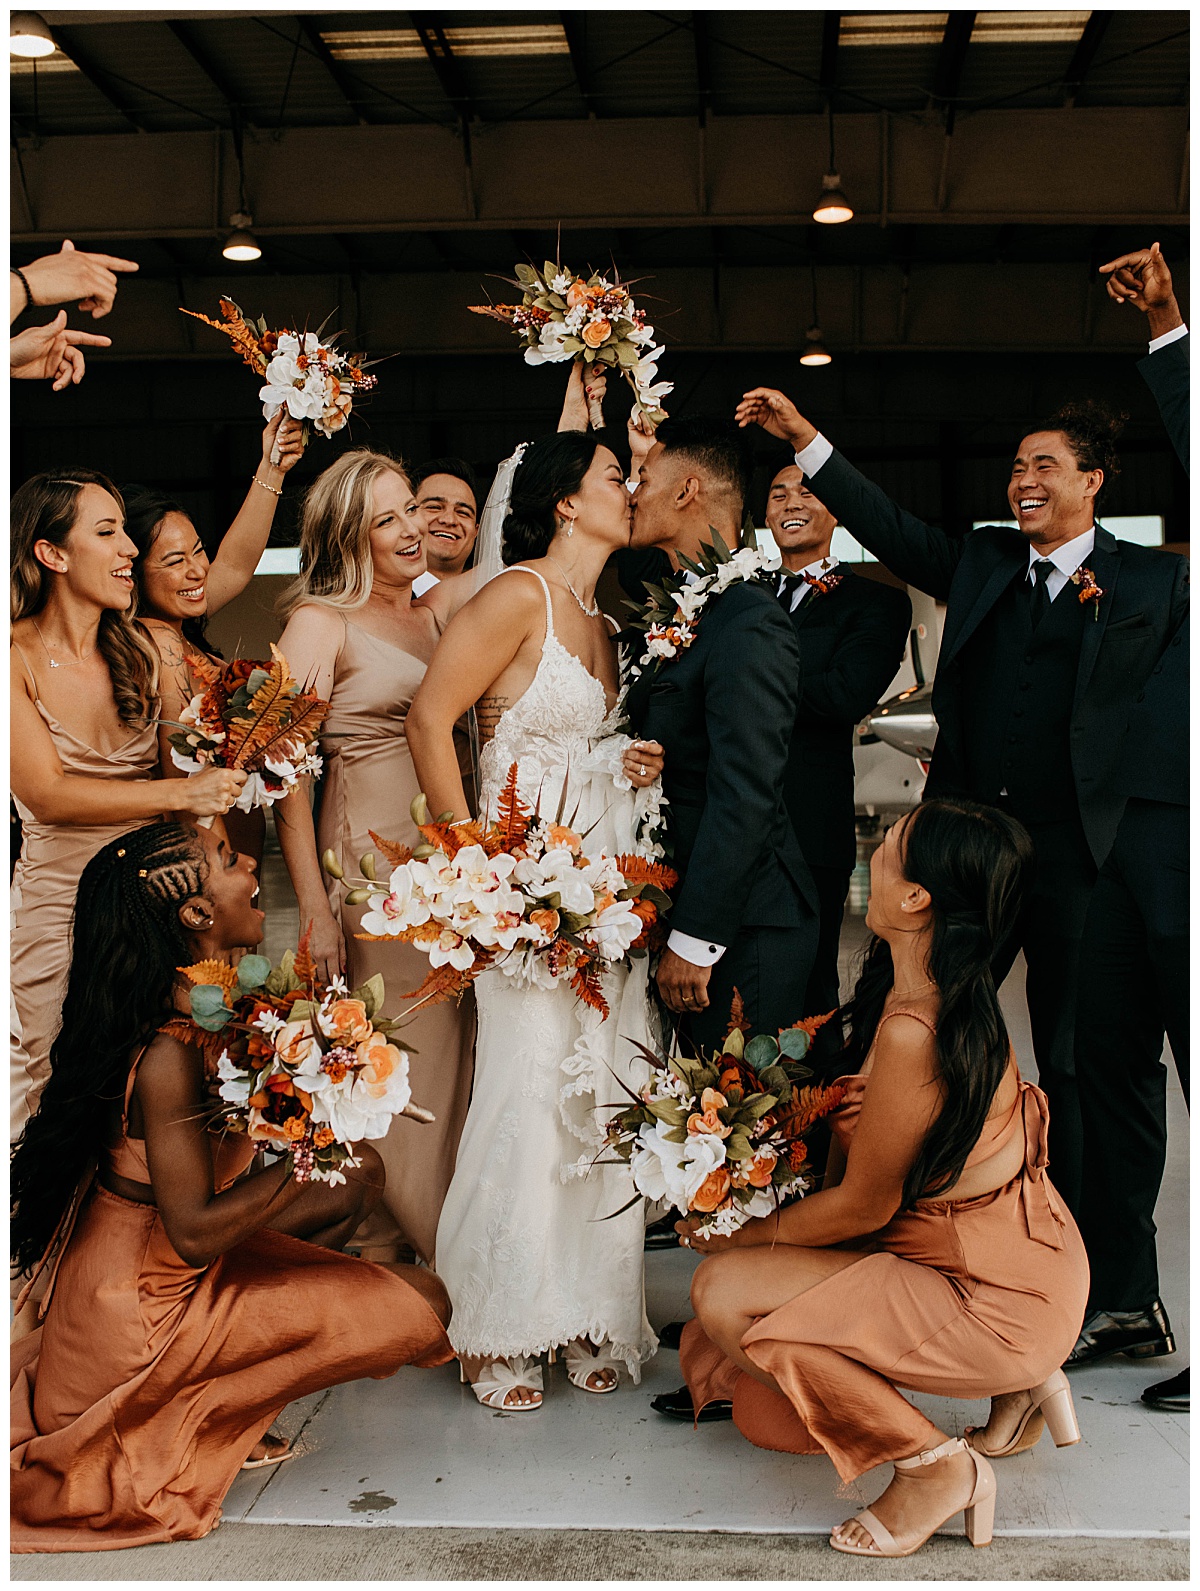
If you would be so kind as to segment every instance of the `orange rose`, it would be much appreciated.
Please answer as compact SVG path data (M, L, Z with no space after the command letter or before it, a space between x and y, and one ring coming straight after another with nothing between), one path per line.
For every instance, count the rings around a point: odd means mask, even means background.
M337 1045L353 1046L367 1039L371 1032L371 1024L363 1001L351 998L344 998L334 1002L322 1018L322 1025L328 1037Z
M711 1088L705 1088L701 1098L702 1113L694 1113L688 1118L687 1131L692 1134L709 1133L725 1138L730 1135L732 1128L721 1121L718 1114L719 1110L727 1105L728 1101L723 1094Z
M299 1068L307 1058L315 1042L312 1026L308 1018L288 1022L276 1035L274 1043L275 1052L286 1066L293 1070Z
M569 308L574 308L587 303L589 295L586 284L581 279L576 279L571 285L566 294L566 300Z
M581 837L568 826L555 824L549 826L548 837L548 848L564 848L576 855L581 854L582 844Z
M751 1186L758 1188L765 1188L771 1185L772 1174L778 1158L774 1152L769 1149L761 1149L754 1156L749 1169L748 1180Z
M710 1213L718 1209L725 1201L730 1191L731 1179L729 1172L723 1167L719 1167L710 1173L693 1196L691 1202L691 1208L703 1213Z
M371 1090L378 1088L382 1091L382 1086L402 1062L403 1058L401 1051L387 1041L384 1035L373 1033L372 1037L357 1047L357 1059L362 1066L361 1081Z
M560 922L560 915L557 910L550 908L539 908L529 914L529 922L534 926L549 940L553 939L557 934Z
M612 329L610 321L606 319L601 319L588 322L583 328L581 333L582 339L589 348L598 349L608 338Z

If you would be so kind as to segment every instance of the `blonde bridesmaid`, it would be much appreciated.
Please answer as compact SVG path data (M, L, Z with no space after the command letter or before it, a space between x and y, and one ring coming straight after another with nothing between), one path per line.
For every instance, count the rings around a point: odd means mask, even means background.
M408 807L419 790L405 731L406 714L439 639L442 620L436 604L412 601L412 584L426 569L425 544L409 482L400 462L361 449L342 455L310 488L303 511L300 577L283 601L287 622L280 644L295 676L331 702L321 737L326 764L315 827L308 798L300 792L275 806L277 831L320 974L344 973L352 988L379 972L386 982L389 1015L403 1008L402 996L417 987L429 970L428 958L410 945L357 940L362 908L345 905L344 888L324 875L318 858L330 848L349 871L367 850L379 851L369 831L413 846L419 840ZM392 1257L405 1246L432 1264L438 1218L450 1178L471 1091L474 1007L469 999L423 1009L403 1031L411 1056L413 1092L438 1118L429 1127L399 1117L379 1147L388 1171L383 1204L360 1237L365 1253Z

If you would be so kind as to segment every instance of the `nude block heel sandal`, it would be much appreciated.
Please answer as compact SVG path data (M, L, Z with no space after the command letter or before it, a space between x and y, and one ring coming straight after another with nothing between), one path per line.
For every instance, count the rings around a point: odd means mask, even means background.
M989 1546L993 1535L996 1489L995 1475L985 1458L959 1438L953 1438L933 1449L920 1453L909 1459L894 1461L896 1470L910 1470L931 1464L959 1452L969 1453L976 1468L971 1497L960 1507L963 1513L965 1533L973 1547ZM895 1558L911 1556L960 1510L956 1508L941 1519L917 1541L910 1544L899 1543L871 1510L865 1509L853 1517L871 1534L870 1545L843 1543L831 1535L830 1544L835 1550L851 1555Z
M1068 1378L1060 1368L1040 1385L1027 1391L1029 1402L1008 1442L1001 1447L993 1448L983 1445L982 1438L986 1428L967 1427L966 1437L970 1445L989 1459L1013 1456L1033 1448L1047 1425L1057 1447L1072 1446L1081 1440Z

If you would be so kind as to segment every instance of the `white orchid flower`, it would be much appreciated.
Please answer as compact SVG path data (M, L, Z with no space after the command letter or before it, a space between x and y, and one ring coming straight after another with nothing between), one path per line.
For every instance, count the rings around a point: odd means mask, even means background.
M594 923L587 929L585 937L596 946L603 958L610 961L620 960L640 935L644 925L629 902L619 901L601 911Z
M428 921L431 915L430 907L415 887L409 864L401 864L390 874L388 894L372 899L370 907L363 915L361 926L364 932L380 935L396 935Z
M247 1107L253 1080L251 1076L231 1063L227 1050L222 1052L218 1062L219 1096L222 1100L236 1108Z
M420 948L427 949L432 967L450 965L462 971L466 971L474 964L475 952L472 946L461 936L452 930L444 929L435 940L424 942Z
M642 1194L655 1201L667 1198L681 1212L688 1211L691 1198L712 1171L718 1169L726 1159L725 1142L714 1134L690 1134L683 1145L667 1141L663 1135L670 1130L666 1124L657 1121L652 1125L643 1125L631 1155L630 1166L635 1185Z

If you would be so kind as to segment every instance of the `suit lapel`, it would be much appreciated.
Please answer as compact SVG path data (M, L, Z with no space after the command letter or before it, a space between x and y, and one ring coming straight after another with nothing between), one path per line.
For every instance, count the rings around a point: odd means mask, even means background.
M1096 663L1112 609L1122 561L1117 540L1101 526L1097 525L1093 554L1084 562L1092 571L1103 593L1098 600L1099 604L1095 619L1089 614L1085 621L1080 649L1074 702L1076 706L1082 701Z
M1023 547L1003 551L997 565L988 576L962 623L953 634L944 638L943 655L947 662L953 659L970 638L1004 591L1014 578L1020 568L1027 566L1028 556Z

